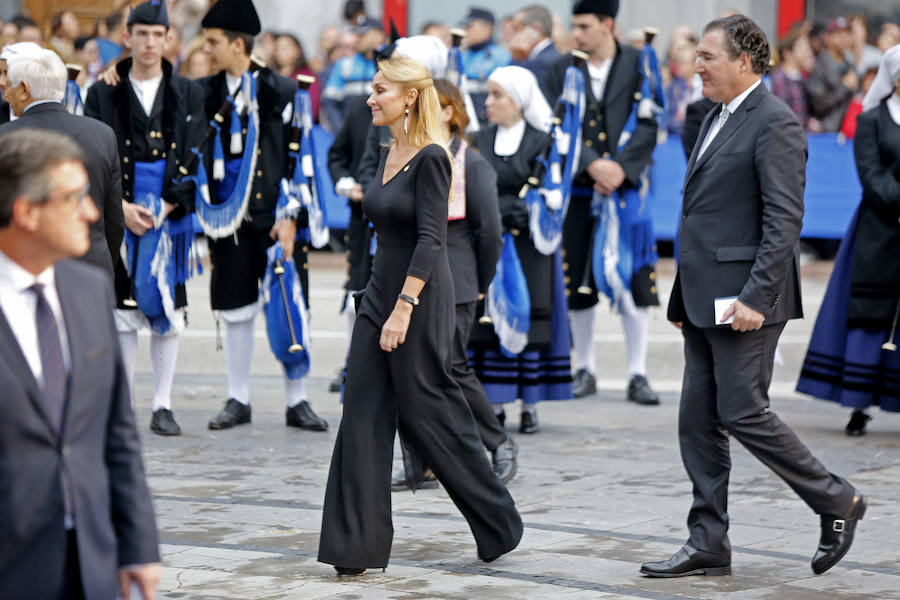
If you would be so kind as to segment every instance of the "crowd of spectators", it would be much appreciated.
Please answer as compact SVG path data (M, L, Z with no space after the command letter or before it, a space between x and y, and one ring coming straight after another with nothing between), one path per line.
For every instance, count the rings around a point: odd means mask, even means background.
M792 107L809 133L838 132L852 139L862 98L875 75L883 51L900 42L900 25L893 22L872 23L862 14L847 14L823 23L804 21L796 24L774 44L772 68L765 80L772 92ZM78 83L85 90L95 81L104 68L127 53L121 41L129 6L96 20L92 31L83 30L75 13L69 9L53 15L45 30L24 14L0 23L0 47L18 41L32 41L57 51L66 63L77 63L83 68ZM317 79L311 91L316 118L328 129L336 129L319 109L320 96L337 61L366 50L358 25L367 18L364 1L348 0L344 2L343 23L322 28L316 46L305 45L293 31L264 30L253 52L286 76L315 75ZM537 4L498 18L495 28L492 23L487 32L511 58L511 63L529 67L541 82L546 64L574 47L573 37L560 16ZM698 34L688 26L680 25L671 29L668 47L660 56L667 104L663 130L673 135L681 135L688 106L701 98L702 83L693 71ZM198 78L210 75L210 62L204 51L198 23L207 5L206 0L178 0L170 10L172 15L171 41L166 57L185 77ZM434 35L449 46L451 24L429 20L418 33ZM645 43L642 29L620 32L620 41L640 47ZM468 27L475 36L478 22Z

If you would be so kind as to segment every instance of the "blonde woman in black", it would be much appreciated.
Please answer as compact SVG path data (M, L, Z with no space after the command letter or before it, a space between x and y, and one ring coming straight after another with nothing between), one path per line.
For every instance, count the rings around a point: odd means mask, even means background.
M450 372L455 312L454 290L447 255L446 240L452 166L442 133L438 97L427 69L417 61L397 57L380 61L369 103L375 125L388 125L394 143L382 155L378 170L362 204L376 231L377 249L370 279L360 298L348 359L343 414L327 483L318 560L334 565L339 575L360 575L368 568L386 568L392 541L390 482L394 433L399 428L407 474L414 490L422 483L424 462L432 469L469 524L476 541L478 556L488 562L515 548L522 535L522 521L507 490L492 471L470 409Z

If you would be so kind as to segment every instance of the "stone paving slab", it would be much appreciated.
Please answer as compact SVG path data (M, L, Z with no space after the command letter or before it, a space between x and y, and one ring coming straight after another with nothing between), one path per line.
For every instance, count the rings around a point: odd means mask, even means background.
M521 547L488 566L477 560L470 531L443 489L393 494L395 538L388 571L338 579L330 566L316 562L324 486L341 410L338 396L325 390L345 351L344 320L337 315L342 274L335 256L313 255L313 341L309 401L332 425L326 434L285 428L282 379L268 348L261 318L258 322L252 381L253 423L226 431L208 431L205 422L219 410L225 393L224 356L215 350L215 328L203 279L189 283L192 336L183 337L172 406L185 435L164 439L147 431L152 385L146 342L142 342L136 385L136 407L166 565L160 598L211 599L450 599L573 600L615 598L756 600L900 599L900 416L877 412L865 438L848 438L841 432L849 412L840 407L802 397L791 392L813 320L790 323L782 349L784 364L776 368L772 407L831 470L847 477L870 499L869 511L858 527L857 541L844 561L823 576L813 576L808 563L818 540L818 519L791 491L738 444L733 444L730 506L733 576L660 580L639 576L639 563L668 557L686 538L684 521L690 502L690 485L681 465L677 437L677 393L682 365L680 339L658 311L652 316L650 378L663 391L661 407L634 406L625 402L620 328L615 317L599 315L595 333L602 389L595 397L540 405L541 432L532 436L518 435L516 409L508 407L508 429L520 445L520 471L509 487L526 524ZM821 265L804 283L806 314L815 315L829 271ZM660 268L661 290L671 282L671 267Z

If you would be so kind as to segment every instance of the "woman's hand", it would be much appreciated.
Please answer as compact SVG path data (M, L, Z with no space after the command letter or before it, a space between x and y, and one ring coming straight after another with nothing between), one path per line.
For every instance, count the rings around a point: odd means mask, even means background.
M387 352L391 352L405 342L411 316L413 309L412 305L402 300L398 300L391 314L383 326L379 342L380 348Z

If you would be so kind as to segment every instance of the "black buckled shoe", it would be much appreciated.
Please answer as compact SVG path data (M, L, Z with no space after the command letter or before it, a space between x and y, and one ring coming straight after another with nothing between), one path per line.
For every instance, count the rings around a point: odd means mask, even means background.
M872 418L864 412L860 410L854 410L849 421L845 427L845 431L846 435L854 437L862 436L866 434L866 425Z
M286 408L286 425L312 431L328 431L328 426L327 421L316 414L306 400L302 400L297 406Z
M811 562L812 571L816 574L821 574L825 572L841 560L850 548L853 542L857 522L863 518L868 504L861 495L857 494L854 498L851 508L848 512L850 516L842 517L831 515L821 515L821 535L817 550Z
M226 429L234 426L251 422L251 406L243 404L234 398L229 398L226 402L224 407L208 424L209 429L213 430Z
M412 488L406 474L405 469L400 469L393 474L391 480L391 491L406 491ZM431 469L425 469L424 478L419 489L435 489L439 487L439 482Z
M641 375L634 375L629 382L627 393L627 400L642 405L659 405L660 401L659 396L651 389L645 376Z
M667 578L682 577L696 575L719 576L731 574L730 557L699 550L686 543L680 550L666 561L644 563L640 569L640 573L650 577Z
M518 448L512 437L507 436L506 440L497 447L492 454L492 469L495 475L500 479L503 484L507 484L515 475L517 471L517 458Z
M579 398L595 394L596 392L596 381L595 376L585 369L579 369L573 378L572 387L573 398Z
M532 434L539 431L539 426L536 412L523 411L520 416L520 421L519 432L525 434Z
M176 436L181 434L181 428L174 419L174 416L171 410L162 408L153 412L150 424L150 430L159 435L168 436Z

